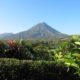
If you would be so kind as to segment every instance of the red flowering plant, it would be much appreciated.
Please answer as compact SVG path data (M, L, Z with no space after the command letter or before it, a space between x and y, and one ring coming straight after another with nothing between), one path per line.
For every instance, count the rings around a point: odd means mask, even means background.
M15 58L18 57L20 48L20 44L15 40L7 40L6 42L8 46L8 48L5 54L7 55L5 56L10 58L13 57Z
M14 48L16 45L15 46L16 42L15 40L7 40L7 45L8 43L9 48Z

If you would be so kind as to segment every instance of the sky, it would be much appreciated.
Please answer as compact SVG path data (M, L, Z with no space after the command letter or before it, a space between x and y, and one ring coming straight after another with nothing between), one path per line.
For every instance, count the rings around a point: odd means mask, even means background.
M7 33L11 32L16 33L26 30L30 29L30 28L38 23L43 22L45 22L53 28L63 33L68 34L80 34L80 0L0 0L0 33Z

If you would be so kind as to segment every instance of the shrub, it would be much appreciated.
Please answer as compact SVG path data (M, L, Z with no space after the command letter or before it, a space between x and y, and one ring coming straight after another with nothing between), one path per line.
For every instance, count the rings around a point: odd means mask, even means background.
M77 69L73 67L69 67L69 71L67 71L68 68L65 64L61 62L47 61L38 61L24 60L9 59L5 58L6 59L2 58L4 59L0 59L0 80L80 80L80 78L76 73L75 75L76 70Z

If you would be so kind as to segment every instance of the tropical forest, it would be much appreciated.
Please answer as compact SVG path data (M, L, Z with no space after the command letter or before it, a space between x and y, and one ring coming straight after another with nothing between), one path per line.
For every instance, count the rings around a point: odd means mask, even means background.
M45 40L13 40L0 40L0 80L80 80L80 36L76 35L73 35L69 37L68 38L52 40L49 41Z

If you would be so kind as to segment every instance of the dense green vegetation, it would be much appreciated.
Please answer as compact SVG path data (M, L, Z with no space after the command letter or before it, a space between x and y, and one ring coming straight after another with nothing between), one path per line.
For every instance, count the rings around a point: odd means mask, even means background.
M78 70L74 67L72 66L69 67L65 65L65 64L61 62L49 61L29 61L23 60L9 59L0 59L0 64L1 62L0 67L0 80L80 80L79 75L78 77L77 73L74 73Z
M69 38L57 40L52 41L38 40L34 41L36 40L31 41L29 40L12 40L0 41L0 80L80 80L80 36L79 36L75 35L77 36L72 36Z

